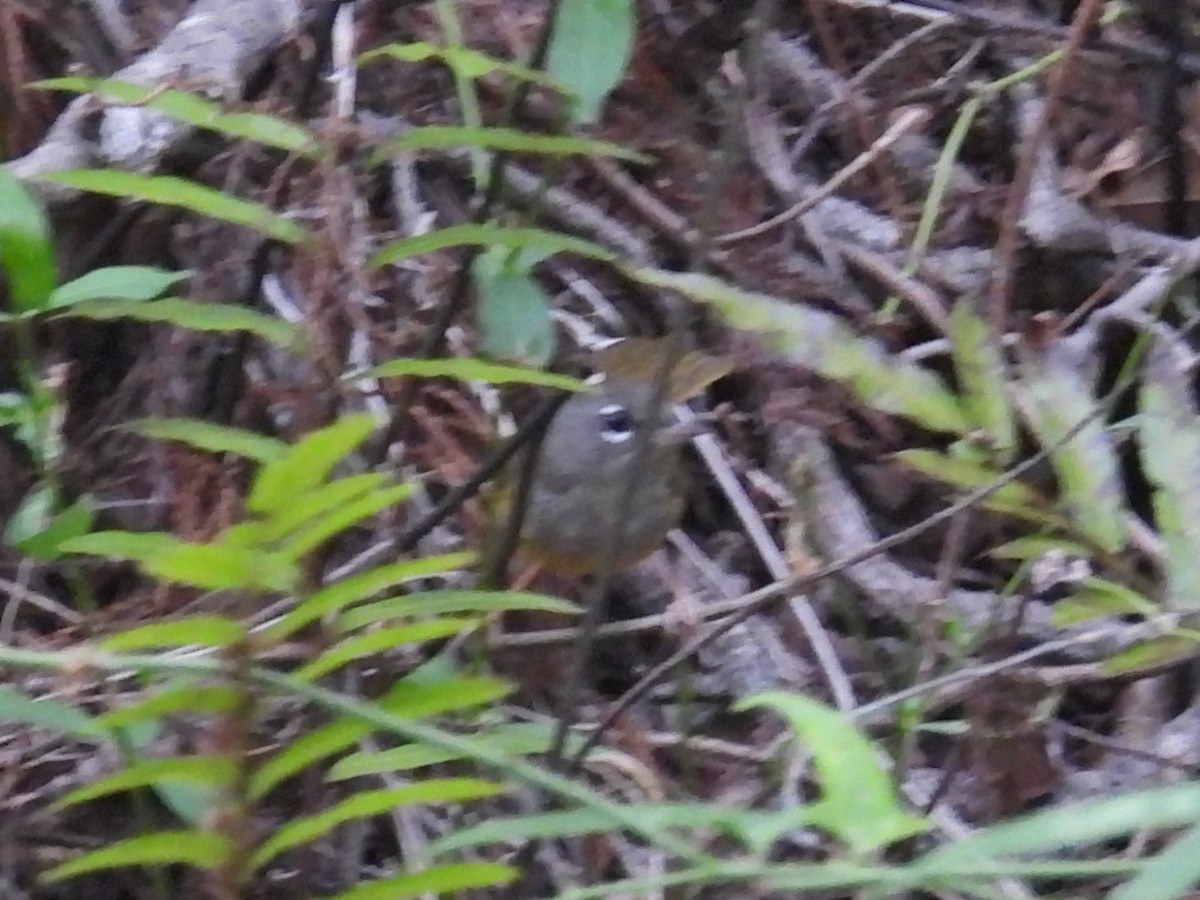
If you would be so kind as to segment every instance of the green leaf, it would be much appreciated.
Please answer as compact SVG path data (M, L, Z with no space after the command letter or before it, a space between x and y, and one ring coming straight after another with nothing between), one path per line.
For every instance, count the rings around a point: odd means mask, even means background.
M250 112L224 112L218 105L195 93L172 89L165 89L160 85L150 87L114 79L74 76L36 81L32 86L44 89L96 94L119 103L153 108L176 120L223 134L235 140L246 140L310 158L318 158L323 151L314 133L294 122L277 116Z
M589 389L587 384L579 379L543 370L494 363L476 358L434 359L422 359L400 358L348 376L347 380L409 376L432 377L447 377L496 384L509 384L514 383L545 386L573 392L581 392Z
M1127 649L1104 661L1101 666L1101 673L1110 676L1124 676L1156 669L1195 657L1197 653L1197 640L1192 637L1176 635L1168 635L1161 637L1147 640Z
M159 759L141 759L128 762L124 768L114 773L91 779L85 784L69 792L55 802L54 806L60 808L79 804L112 794L155 785L161 782L183 782L202 785L208 788L222 790L233 784L238 774L236 764L230 756L195 756Z
M497 70L520 80L533 82L562 91L561 87L544 73L509 62L497 59L461 46L441 47L425 42L406 44L390 44L365 52L359 56L357 61L360 66L385 58L406 62L418 62L433 58L440 59L459 75L470 80L475 80Z
M246 639L246 631L239 622L219 615L195 615L162 621L158 621L126 630L102 639L98 645L104 649L113 652L126 652L153 647L174 647L199 645L209 647L231 646Z
M444 618L404 625L380 628L342 640L294 673L298 679L313 680L360 659L365 659L376 654L399 647L418 644L447 637L477 626L480 619L463 617L459 618Z
M337 826L346 822L390 812L397 806L413 804L440 804L491 796L502 790L498 785L480 779L464 778L446 778L425 781L397 788L362 792L312 816L291 820L280 828L257 848L248 863L249 870L256 870L280 853L294 846L314 840Z
M53 511L58 505L58 491L51 485L40 483L27 493L23 498L7 524L5 531L5 542L18 546L35 539L48 527L53 518Z
M461 45L440 48L439 56L458 76L474 80L496 71L501 72L519 80L535 83L562 92L564 88L543 72L510 62L497 59L469 49Z
M1062 497L1062 504L1069 518L1100 547L1113 553L1124 546L1126 538L1123 489L1116 452L1112 439L1095 413L1097 408L1089 386L1079 372L1079 366L1062 341L1050 345L1044 352L1027 352L1021 360L1022 383L1031 401L1029 408L1031 424L1044 447L1059 445L1068 432L1088 416L1092 417L1085 427L1051 455Z
M423 149L437 149L467 145L491 149L547 155L587 154L622 158L643 163L652 162L649 157L609 142L567 136L534 134L516 129L495 127L443 126L416 127L388 141L372 154L371 163L376 166L398 152L411 152Z
M902 890L908 883L902 882L891 891L887 890L896 879L894 875L889 879L890 872L879 865L871 866L844 860L832 860L818 864L773 864L763 875L761 883L774 894L798 897L808 895L842 894L856 897L871 896L877 893L883 896L900 896L905 893L916 893Z
M882 412L903 416L930 430L965 435L973 429L958 400L935 374L888 352L877 342L855 334L847 325L830 314L767 295L744 291L711 276L625 266L620 267L628 276L644 284L676 291L709 305L733 326L761 333L771 348L787 357L790 361L848 386L867 405Z
M352 694L340 693L320 686L297 682L283 674L261 671L258 678L276 689L308 698L326 708L369 724L383 733L462 752L480 765L505 773L507 778L539 787L568 802L581 803L604 812L625 829L686 861L697 863L711 858L706 852L670 833L656 832L621 805L577 781L560 776L525 761L493 750L485 741L454 734L434 724L419 720L415 717L435 714L433 710L413 707L404 696L394 709L390 705L398 700L391 691L383 703L362 701ZM438 678L437 688L443 697L440 703L462 708L464 691L455 685L445 686L445 671L452 663L449 654L444 652L414 672L413 677ZM480 702L494 704L495 697Z
M594 122L599 118L604 99L620 80L630 59L635 31L635 14L632 0L569 0L559 5L550 46L547 71L574 94L578 102L573 105L574 121L587 123Z
M428 42L414 42L410 43L392 43L363 52L357 57L356 64L361 67L382 60L395 60L405 62L419 62L434 58L440 59L445 48ZM483 74L492 71L492 58L479 53L485 66Z
M202 303L178 297L170 297L157 300L146 301L124 300L92 300L82 301L58 313L59 317L79 317L97 320L124 318L153 323L165 323L189 330L223 332L246 331L284 348L294 348L303 345L303 333L290 323L237 305L214 303Z
M387 772L395 773L463 759L463 754L443 748L420 744L407 744L381 751L362 751L350 754L333 765L326 776L329 781L337 781ZM512 756L536 755L548 752L555 736L551 727L541 723L505 723L476 736L491 748ZM577 733L568 735L567 756L582 747L584 736Z
M898 801L896 790L880 762L879 754L868 738L840 713L804 696L777 691L768 691L738 703L735 708L741 710L769 706L784 716L793 731L811 751L821 790L821 800L800 811L804 821L825 829L847 844L854 853L861 856L880 850L895 842L912 836L929 828L926 819L908 813ZM782 830L791 830L785 821L789 815L781 818Z
M436 856L472 847L511 842L550 839L558 840L592 834L612 832L620 826L609 816L599 810L581 808L575 809L517 816L491 817L475 825L460 828L433 842L432 851ZM664 827L660 808L650 804L631 804L627 810L655 829ZM692 824L701 825L702 807L696 806L689 809L693 816Z
M247 795L250 800L258 801L263 799L273 788L288 778L313 766L321 760L338 753L353 745L372 731L371 726L361 721L341 719L329 724L303 733L286 743L280 751L276 753L252 773L248 783Z
M108 557L112 559L138 560L152 557L159 553L173 548L182 542L170 534L155 532L101 531L89 534L68 542L63 548L65 552L89 554Z
M1057 627L1065 627L1098 618L1128 615L1154 616L1160 611L1158 607L1137 592L1123 585L1100 578L1090 577L1082 580L1069 597L1055 603L1052 612L1052 620Z
M813 345L813 366L815 370L850 387L864 403L883 412L903 416L930 430L965 434L969 424L957 398L935 374L898 356L883 354L879 345L853 334L845 325L838 323L831 329L827 342ZM793 360L800 342L814 337L804 338L797 334L788 347Z
M416 255L453 246L469 245L506 248L510 250L535 250L547 258L557 252L568 252L583 257L606 261L616 259L614 254L598 244L552 231L530 227L506 227L493 223L481 224L461 224L392 242L383 246L369 261L368 266L373 269Z
M442 615L465 612L500 612L510 610L535 610L552 612L565 615L578 615L581 611L578 606L560 598L524 592L504 591L425 591L419 593L368 603L343 612L337 621L337 627L344 631L353 631L365 626L397 618L411 616Z
M994 483L1003 477L1003 473L981 458L977 451L974 455L946 453L918 448L897 452L894 457L930 478L969 492ZM1009 481L1002 484L980 503L983 508L1023 519L1049 528L1064 529L1068 524L1067 520L1054 509L1052 502L1021 481ZM955 447L964 446L960 441Z
M42 883L50 883L92 872L128 866L184 864L209 869L215 869L227 862L231 854L231 845L223 835L203 830L186 830L182 831L163 831L122 840L105 848L87 853L48 870L41 875Z
M149 785L171 812L187 824L195 826L212 821L212 817L229 803L229 792L223 788L215 789L203 780L155 780ZM112 724L112 730L120 730L124 754L129 755L155 747L162 735L158 720L164 713L155 716L142 716L130 715L131 707L135 709L142 705L142 701L135 701L130 705L124 705L97 720L122 720L123 724ZM190 716L216 711L208 693L213 686L195 685L190 679L179 679L179 686L189 689L171 711L184 711ZM224 686L225 693L232 696L227 704L218 711L224 712L235 707L240 700L241 693L228 686ZM161 697L153 697L145 705L153 705ZM158 701L157 706L166 705Z
M274 213L259 203L232 197L221 191L176 176L148 176L115 169L82 169L56 172L41 176L46 180L83 190L113 196L184 208L205 216L248 227L283 243L300 244L308 238L309 233L289 219Z
M1004 474L985 462L953 456L929 449L916 448L897 452L893 457L928 477L970 492L998 480ZM1009 508L1035 507L1046 504L1046 500L1025 483L1018 481L1009 481L998 488L988 499L993 499Z
M97 720L68 703L52 698L35 699L8 685L0 684L0 722L48 729L57 733L90 740L111 740L111 735Z
M470 553L454 553L403 561L375 568L340 580L310 595L295 608L269 627L265 635L269 641L276 642L284 640L300 628L323 617L333 614L353 603L403 582L438 575L461 568L475 557Z
M428 684L419 683L411 676L396 683L377 704L395 714L414 719L473 707L493 702L509 693L510 687L497 679L485 677L450 677ZM372 731L372 726L362 721L342 719L298 736L251 774L247 795L254 800L260 800L282 781L353 745Z
M611 814L601 808L584 808L509 817L494 817L474 826L459 829L434 842L431 849L436 856L470 847L493 843L508 843L521 840L559 839L590 834L611 832L621 827ZM637 819L639 826L653 832L690 829L710 829L734 836L739 832L747 819L759 817L759 813L712 804L706 805L691 803L642 803L625 805L621 812Z
M22 393L11 391L0 392L0 426L18 425L30 421L35 414L32 409L32 402L30 397Z
M1108 894L1106 900L1171 900L1193 896L1192 890L1200 879L1200 826L1194 825L1186 831L1173 839L1167 848L1149 860L1137 876Z
M254 432L194 419L180 418L145 418L127 424L122 427L147 437L181 442L203 451L217 453L233 453L266 464L282 458L290 448L286 442Z
M398 502L412 491L409 485L387 487L388 475L376 472L369 472L338 479L319 486L299 497L291 505L276 512L270 519L252 523L255 527L244 531L247 546L256 546L279 540L303 528L310 529L324 521L327 515L369 495L376 496L384 490L390 491L388 502ZM231 529L222 537L234 543L244 540L241 536L235 536Z
M386 709L407 718L420 718L485 705L509 694L512 687L500 679L484 676L455 676L421 684L413 676L398 683L386 694L383 704Z
M1167 600L1170 607L1179 610L1193 610L1200 606L1200 494L1200 426L1191 397L1190 368L1186 360L1178 359L1170 346L1160 339L1154 339L1145 365L1141 401L1140 449L1146 476L1156 488L1153 494L1155 521L1166 548Z
M985 322L977 313L972 300L964 297L955 306L950 317L952 351L959 382L963 392L963 406L972 419L988 436L990 449L994 451L996 463L1003 465L1011 461L1017 443L1016 426L1011 406L1006 391L1007 369L1004 357Z
M482 253L473 261L472 274L479 297L476 312L484 352L496 358L515 361L526 365L541 366L549 362L555 350L555 329L551 318L549 300L531 275L529 267L515 260L509 251L493 247Z
M85 301L104 300L120 300L132 302L150 301L172 286L192 276L190 272L181 272L143 266L112 266L93 270L59 287L51 293L47 309L62 309Z
M229 802L227 792L215 792L208 790L202 785L186 782L166 781L153 786L154 792L165 806L183 823L195 827L200 827L213 821L213 816L220 815Z
M375 419L365 414L343 416L333 423L307 435L291 447L283 457L267 465L259 472L246 503L250 510L264 514L274 514L283 510L298 497L324 481L334 466L367 438L376 427Z
M14 534L10 534L10 538L17 548L34 559L41 561L49 561L57 559L62 555L62 547L67 542L88 533L94 523L95 511L92 500L85 495L64 510L54 515L35 533L19 538ZM20 519L15 516L10 524L16 524Z
M142 564L147 573L161 579L188 584L212 590L240 588L255 591L289 592L301 582L301 571L295 561L280 554L217 544L181 544Z
M198 684L188 678L149 696L127 702L116 708L99 716L97 720L107 728L114 730L125 729L149 721L155 722L167 716L179 713L198 715L206 713L220 714L228 712L236 707L242 695L233 686L216 684Z
M322 518L313 520L282 541L279 551L291 559L299 559L332 537L343 532L352 526L389 507L395 506L411 494L413 486L401 483L345 503Z
M288 591L299 582L300 572L295 563L279 555L241 547L187 543L167 534L149 533L144 534L111 531L93 533L62 543L64 552L81 553L137 562L148 574L162 579L208 589L234 589Z
M19 313L40 311L44 309L57 281L57 275L49 222L36 200L12 174L0 166L0 266L4 273L12 308Z
M431 867L415 872L358 885L350 890L333 896L328 900L403 900L410 897L446 894L477 888L502 885L511 882L518 874L517 870L502 863L457 861L453 863Z
M1103 797L1065 804L972 832L928 854L913 866L914 872L934 875L943 867L967 865L982 866L998 858L1027 853L1046 855L1065 848L1084 847L1143 831L1194 823L1200 815L1200 784L1190 782L1167 787L1151 787L1113 797Z

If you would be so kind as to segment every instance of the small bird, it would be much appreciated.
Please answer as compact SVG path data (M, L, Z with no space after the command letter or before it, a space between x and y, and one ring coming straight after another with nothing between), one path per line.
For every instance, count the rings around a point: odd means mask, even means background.
M613 564L617 571L631 567L659 547L682 516L686 485L679 456L682 444L697 431L670 421L669 409L652 410L653 392L651 385L606 376L595 392L571 397L554 418L544 439L532 484L521 541L521 554L550 571L567 575L583 575L596 571L606 550L602 537L631 478L639 430L652 427L649 446L639 462L645 467L638 477L637 492L627 507L628 517L619 530L619 544L614 548Z
M617 572L631 567L660 547L671 529L677 526L684 510L686 491L681 455L682 445L702 429L674 421L669 404L691 398L731 369L726 360L699 353L686 353L668 381L667 402L654 409L653 377L661 355L660 343L651 339L629 339L602 352L593 390L570 398L552 420L543 441L534 475L520 541L521 555L552 573L575 576L596 572L607 550L602 530L611 523L632 475L631 464L641 463L636 493L630 500L612 561ZM649 447L636 462L639 432L650 428Z

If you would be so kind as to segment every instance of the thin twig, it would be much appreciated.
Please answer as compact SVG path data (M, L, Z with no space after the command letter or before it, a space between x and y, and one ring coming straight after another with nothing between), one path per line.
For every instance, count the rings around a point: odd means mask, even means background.
M787 564L763 522L723 457L715 439L710 435L700 435L694 441L695 446L729 501L772 577L778 580L785 579L789 573ZM806 637L839 709L852 709L856 704L853 688L829 636L812 607L803 597L796 597L789 607Z
M727 246L748 238L758 236L799 217L833 194L849 180L859 174L908 133L923 126L929 119L929 112L922 108L913 108L906 111L869 147L836 173L820 187L784 211L763 222L742 230L728 233L714 238L714 243L719 246Z

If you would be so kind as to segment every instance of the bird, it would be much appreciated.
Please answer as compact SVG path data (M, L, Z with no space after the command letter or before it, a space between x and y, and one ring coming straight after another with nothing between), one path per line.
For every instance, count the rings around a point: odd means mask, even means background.
M600 370L588 381L591 389L568 398L549 424L535 465L519 545L519 556L556 575L581 576L596 573L610 551L613 570L626 571L659 548L683 515L687 490L681 448L704 428L676 421L670 404L688 399L731 370L728 360L698 352L686 353L668 377L665 402L656 402L655 379L663 351L661 339L630 338L599 353ZM635 492L622 511L620 507L635 465L640 465ZM647 433L647 450L638 457L639 435ZM615 526L618 533L608 538L604 529ZM620 511L626 512L623 522L615 519Z
M553 573L575 576L591 574L601 566L606 553L612 552L611 565L618 571L627 570L657 549L683 516L686 488L680 449L697 430L671 421L670 411L660 403L655 410L652 384L605 375L593 392L579 394L566 402L551 422L541 446L534 473L519 546L522 556ZM636 465L640 463L636 492L624 508L625 520L617 524L615 517ZM639 432L649 430L649 445L640 459L636 459ZM606 539L605 528L616 526L618 534ZM611 552L605 545L615 539Z

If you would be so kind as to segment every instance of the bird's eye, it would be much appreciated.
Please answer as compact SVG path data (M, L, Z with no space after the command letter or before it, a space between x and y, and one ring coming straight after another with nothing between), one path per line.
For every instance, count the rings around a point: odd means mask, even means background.
M601 422L601 438L605 441L611 443L623 443L632 437L634 425L633 419L626 407L619 404L609 404L598 410Z

